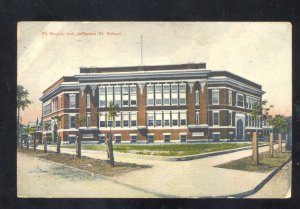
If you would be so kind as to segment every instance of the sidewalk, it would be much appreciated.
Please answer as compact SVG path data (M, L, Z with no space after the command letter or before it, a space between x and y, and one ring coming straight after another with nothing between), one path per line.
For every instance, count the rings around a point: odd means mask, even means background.
M148 164L153 166L152 168L135 171L125 174L121 176L117 176L112 178L116 183L130 185L136 188L140 188L167 196L196 198L201 197L207 197L230 196L230 195L251 190L271 173L260 173L234 170L230 169L217 168L213 166L227 162L249 156L251 155L252 150L245 150L237 152L214 156L188 161L161 161L150 159L142 159L142 156L123 153L115 152L115 160L118 161L129 162L143 164ZM99 159L106 159L106 153L102 151L87 150L83 150L81 155ZM60 152L65 153L75 154L75 149L62 148ZM259 152L267 151L269 147L261 147ZM48 147L49 150L55 151L56 147Z

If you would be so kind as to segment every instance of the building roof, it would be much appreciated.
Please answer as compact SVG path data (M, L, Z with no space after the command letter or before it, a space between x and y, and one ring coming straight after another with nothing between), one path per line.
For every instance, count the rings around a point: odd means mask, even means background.
M121 72L128 71L126 72L146 71L157 71L161 70L165 71L172 70L194 69L205 69L206 67L206 63L190 63L186 64L182 64L166 65L157 65L139 66L135 66L115 67L105 67L101 68L95 67L87 68L89 67L81 67L80 69L80 73L108 73Z
M231 78L235 80L237 80L251 86L261 90L262 88L262 86L256 83L242 77L235 74L231 73L227 71L212 71L209 73L209 77L215 76L216 77L221 76L219 77L224 76L225 76L229 78Z

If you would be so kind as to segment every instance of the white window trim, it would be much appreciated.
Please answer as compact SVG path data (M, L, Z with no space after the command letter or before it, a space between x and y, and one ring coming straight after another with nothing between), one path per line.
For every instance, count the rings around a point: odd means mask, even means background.
M71 122L70 118L72 117L76 117L76 116L76 114L69 114L69 129L73 129L76 128L76 118L75 119L75 127L71 127Z
M213 121L212 122L212 126L218 126L220 125L220 111L217 111L215 110L211 112L213 113L212 117ZM214 113L218 113L218 124L216 125L214 123Z
M230 89L228 92L228 105L232 106L232 92Z
M200 99L199 90L196 90L195 93L195 104L198 105L200 104Z
M240 107L243 108L245 107L245 105L244 102L245 104L244 99L244 95L240 93L236 93L236 107ZM243 98L243 106L239 106L238 103L238 96L242 96Z
M220 95L219 90L212 90L212 105L219 105L220 101ZM213 102L213 94L214 92L218 92L218 102L216 103Z
M69 94L69 107L67 108L71 109L75 109L76 107L76 94L73 93L71 94ZM75 99L75 103L74 107L70 107L71 101L70 103L71 99L70 100L72 94L72 96L74 95Z
M233 111L231 110L228 111L231 117L230 120L230 122L229 126L232 126L233 120L232 119L233 115Z
M90 94L86 94L86 105L87 103L86 108L90 108L91 99Z
M146 87L146 91L147 89L146 94L147 92L146 99L146 105L149 106L155 106L155 85L153 84L147 84ZM149 93L148 89L149 87L153 87L153 94L152 92L153 96L153 104L149 104L148 101L148 97Z
M187 101L186 102L187 98L186 93L187 93L186 89L187 89L186 83L181 83L180 85L179 83L178 90L178 96L179 94L178 103L180 105L186 105ZM184 86L185 90L184 91L184 96L185 102L181 104L180 102L181 96L180 98L181 93L180 88L182 86Z

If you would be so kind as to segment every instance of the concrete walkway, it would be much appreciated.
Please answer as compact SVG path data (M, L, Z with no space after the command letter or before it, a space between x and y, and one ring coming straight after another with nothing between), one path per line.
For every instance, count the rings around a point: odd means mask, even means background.
M266 183L264 187L262 188L256 193L246 198L289 198L291 195L291 168L292 162L290 162L284 166L270 181Z
M135 188L140 188L153 193L149 195L147 194L143 197L153 197L153 194L160 194L164 197L190 197L188 198L208 197L229 196L233 194L244 192L252 189L271 173L261 173L233 170L214 167L214 166L251 155L252 150L244 150L237 152L188 161L160 161L149 158L147 159L139 155L135 155L115 152L115 160L118 161L129 162L141 164L148 164L153 166L152 168L135 171L119 176L114 177L112 178L116 184L129 185ZM106 159L106 153L102 151L83 150L81 155L99 159ZM75 154L75 149L62 148L61 151L65 153ZM267 151L269 147L261 147L259 152ZM55 151L56 147L49 146L48 149Z

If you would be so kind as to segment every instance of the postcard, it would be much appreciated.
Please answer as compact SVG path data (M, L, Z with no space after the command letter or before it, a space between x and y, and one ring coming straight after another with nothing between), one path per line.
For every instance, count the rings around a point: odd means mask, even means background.
M285 22L18 22L17 37L18 83L17 102L17 196L23 198L211 198L291 198L292 98L292 24Z

